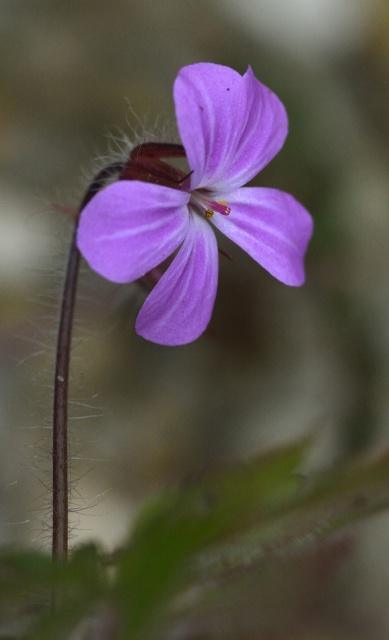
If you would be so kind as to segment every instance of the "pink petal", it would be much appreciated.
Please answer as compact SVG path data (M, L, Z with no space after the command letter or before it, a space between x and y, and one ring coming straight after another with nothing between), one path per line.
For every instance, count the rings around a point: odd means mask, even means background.
M197 215L193 215L183 244L173 262L144 302L136 321L136 332L145 338L159 344L171 346L189 343L199 337L206 328L211 318L217 287L218 265L218 251L215 235L208 223Z
M263 267L283 283L294 286L302 285L305 279L304 264L304 256L313 228L313 223L310 215L303 206L290 195L286 193L275 189L259 188L242 188L224 197L231 208L231 212L228 217L215 213L211 220L219 230L242 248Z
M190 196L184 192L158 185L135 181L120 181L108 186L98 193L83 210L80 217L77 242L80 252L94 270L107 279L120 283L134 281L162 262L178 247L185 237L189 219L189 213L186 205Z
M248 182L275 156L282 146L286 137L288 125L286 111L277 96L255 78L250 66L243 77L235 71L227 67L209 63L200 63L185 67L178 74L174 87L174 96L179 132L186 151L190 168L193 172L191 179L191 189L205 187L220 191L232 191Z

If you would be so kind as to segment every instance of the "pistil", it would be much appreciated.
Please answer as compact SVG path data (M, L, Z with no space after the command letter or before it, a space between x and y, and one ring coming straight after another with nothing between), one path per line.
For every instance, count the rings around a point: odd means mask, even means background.
M226 201L215 201L208 198L207 195L199 191L193 191L191 194L190 204L195 208L195 210L205 215L205 217L209 219L213 217L214 213L217 212L222 215L226 216L230 214L231 210Z

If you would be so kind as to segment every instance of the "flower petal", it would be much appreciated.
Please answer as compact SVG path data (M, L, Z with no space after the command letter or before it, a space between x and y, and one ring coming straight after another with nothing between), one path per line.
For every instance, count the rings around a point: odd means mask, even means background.
M207 222L196 215L191 215L187 234L182 246L174 260L145 301L137 317L136 326L137 333L149 340L159 344L171 346L189 343L199 337L207 327L211 317L217 288L218 266L218 252L215 234Z
M257 80L250 67L244 76L225 66L208 63L199 63L182 68L177 77L174 86L174 97L179 131L187 156L190 168L193 172L191 178L191 189L206 187L220 191L232 191L248 182L275 156L282 146L287 134L288 123L285 108L275 94Z
M134 281L165 260L180 244L184 239L189 219L189 212L186 206L190 195L181 191L158 185L135 181L120 181L108 186L96 194L81 213L78 231L77 244L81 253L94 270L104 277L115 282L121 283Z
M313 228L313 223L310 215L303 206L290 195L286 193L275 189L261 188L242 188L225 197L232 211L228 217L215 213L211 220L219 230L242 248L263 267L283 283L294 286L302 285L305 279L304 264L304 256Z

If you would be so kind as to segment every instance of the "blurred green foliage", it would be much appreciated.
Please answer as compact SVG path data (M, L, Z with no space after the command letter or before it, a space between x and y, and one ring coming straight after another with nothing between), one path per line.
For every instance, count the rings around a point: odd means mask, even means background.
M237 582L239 598L248 598L256 584L266 592L269 562L287 563L291 558L297 558L296 572L306 556L336 532L389 506L389 456L342 466L308 479L298 473L311 442L306 439L271 451L245 464L220 470L181 488L164 492L144 507L138 518L128 544L108 558L93 545L75 549L68 563L54 563L44 554L29 552L3 552L0 561L1 622L3 626L10 614L17 617L23 630L21 637L37 640L98 637L125 640L168 637L177 620L190 619L193 626L196 614L201 617L205 599L208 611L217 606L228 621L232 585ZM105 635L103 627L107 614L115 621ZM88 624L100 629L100 635L88 635ZM182 596L190 590L194 593L188 601ZM251 574L251 580L247 585L241 578Z

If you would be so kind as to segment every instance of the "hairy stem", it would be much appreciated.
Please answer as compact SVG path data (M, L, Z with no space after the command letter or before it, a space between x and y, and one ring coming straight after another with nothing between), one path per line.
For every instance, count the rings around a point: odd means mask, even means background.
M69 497L68 474L68 451L67 420L70 358L72 331L80 257L76 243L77 219L74 228L70 248L62 299L56 351L54 390L53 423L52 464L52 482L53 486L52 511L52 556L55 560L59 559L66 560L68 553L68 527ZM113 163L99 172L88 188L81 202L80 212L103 185L107 179L122 169L122 163Z
M63 293L57 344L54 390L52 463L53 467L53 495L52 516L53 520L52 551L53 559L66 559L68 552L68 460L67 417L70 355L72 329L80 256L76 244L76 221L71 243Z

